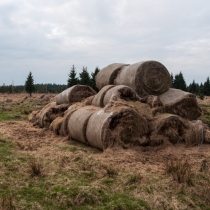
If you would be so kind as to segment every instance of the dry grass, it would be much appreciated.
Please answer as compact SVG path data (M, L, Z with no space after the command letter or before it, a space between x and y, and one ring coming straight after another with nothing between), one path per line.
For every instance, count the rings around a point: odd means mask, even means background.
M43 166L41 162L40 161L33 158L33 159L30 160L29 165L29 173L31 177L39 177L43 176Z
M176 160L168 160L166 163L166 171L167 173L172 175L173 179L179 183L185 183L189 186L193 186L192 173L191 165L187 162L187 160L178 159Z

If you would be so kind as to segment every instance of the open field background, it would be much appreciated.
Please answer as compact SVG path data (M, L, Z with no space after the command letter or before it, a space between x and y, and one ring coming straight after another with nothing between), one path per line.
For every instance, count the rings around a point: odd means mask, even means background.
M40 109L47 103L55 100L55 95L48 95L34 94L31 98L24 94L0 94L0 101L0 209L87 209L111 209L115 210L136 209L210 209L210 145L199 145L195 147L187 147L183 144L173 145L164 145L156 147L135 147L131 149L124 149L117 147L102 152L98 150L60 136L56 136L53 132L35 127L27 121L28 114L33 110ZM205 114L199 118L210 126L210 98L206 98L202 101L198 100Z

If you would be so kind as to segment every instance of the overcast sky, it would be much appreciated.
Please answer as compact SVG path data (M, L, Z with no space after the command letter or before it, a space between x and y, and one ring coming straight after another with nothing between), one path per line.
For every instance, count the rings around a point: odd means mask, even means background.
M0 85L7 84L24 85L30 70L36 83L49 83L66 84L69 72L74 63L78 75L84 65L89 72L93 72L96 66L102 68L112 63L127 63L132 64L140 61L153 60L159 61L168 68L169 73L178 74L181 70L188 85L194 78L197 83L205 81L210 74L210 0L204 0L88 0L0 0Z

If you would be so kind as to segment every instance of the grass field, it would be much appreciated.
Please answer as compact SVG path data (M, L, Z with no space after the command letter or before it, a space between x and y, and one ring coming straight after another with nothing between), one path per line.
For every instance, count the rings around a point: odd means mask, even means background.
M210 210L210 147L187 147L183 145L169 147L122 149L115 148L103 152L77 142L54 136L51 132L38 128L34 128L32 124L26 122L28 113L34 108L35 104L31 103L16 104L10 105L0 102L0 174L0 209L6 210L13 209L53 209L73 209L77 210L96 209L124 210L153 209L201 209ZM205 106L206 111L205 115L200 118L208 122L210 106Z

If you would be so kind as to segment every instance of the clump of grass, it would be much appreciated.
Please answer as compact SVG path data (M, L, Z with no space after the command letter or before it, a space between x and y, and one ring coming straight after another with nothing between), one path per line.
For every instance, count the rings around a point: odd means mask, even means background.
M193 186L192 173L191 166L186 160L176 159L178 160L174 159L176 160L168 160L166 163L166 171L167 173L172 175L174 180L178 182L179 183L185 183L189 186Z
M140 183L143 177L140 173L136 173L136 174L129 175L129 176L128 180L126 184L130 185L133 184Z
M116 168L113 168L115 167L111 165L108 165L104 166L106 171L106 175L107 174L109 178L113 178L117 176L118 174L118 172Z
M43 176L43 166L40 162L33 158L33 159L30 160L29 165L29 173L31 177L39 177Z
M204 159L201 164L200 171L201 172L206 172L208 169L209 168L208 163L206 159Z
M16 208L14 204L14 197L10 195L5 195L1 197L0 202L1 200L0 205L0 209L5 210L15 210Z

